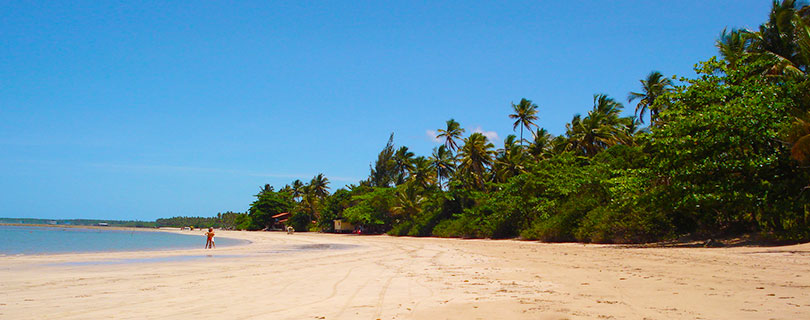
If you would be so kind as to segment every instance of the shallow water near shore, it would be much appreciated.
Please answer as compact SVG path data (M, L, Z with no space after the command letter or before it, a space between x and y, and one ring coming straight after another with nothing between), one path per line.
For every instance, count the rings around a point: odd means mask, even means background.
M182 234L152 231L105 229L94 228L21 226L0 226L0 255L73 253L94 252L129 251L183 249L202 248L205 242L205 238L202 233ZM216 246L221 247L246 244L248 241L236 239L216 237Z
M195 255L177 255L156 257L100 260L67 262L52 264L48 264L48 266L84 266L107 265L150 263L180 262L200 260L215 259L241 258L284 254L292 254L300 252L313 251L336 250L344 250L362 247L358 245L327 243L323 244L291 245L278 246L278 249L266 251L260 251L250 254L220 254L213 252L205 254Z

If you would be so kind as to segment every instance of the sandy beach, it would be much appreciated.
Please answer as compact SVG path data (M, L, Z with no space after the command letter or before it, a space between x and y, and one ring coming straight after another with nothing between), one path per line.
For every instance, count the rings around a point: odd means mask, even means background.
M200 235L200 249L164 251L10 256L0 257L0 319L177 319L200 318L237 319L808 319L810 314L810 244L776 247L700 248L637 248L621 246L571 244L545 244L536 242L418 238L267 232L218 232L218 236L250 240L248 245L204 250L202 232L183 231Z

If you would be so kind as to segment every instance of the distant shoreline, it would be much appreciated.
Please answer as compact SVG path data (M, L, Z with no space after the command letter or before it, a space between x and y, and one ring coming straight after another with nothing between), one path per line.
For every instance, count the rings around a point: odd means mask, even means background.
M54 225L50 224L37 224L15 223L0 223L0 226L17 226L40 227L63 228L73 228L92 229L115 230L126 230L149 231L158 231L162 228L146 227L131 227L109 226L78 225L68 225L58 224Z

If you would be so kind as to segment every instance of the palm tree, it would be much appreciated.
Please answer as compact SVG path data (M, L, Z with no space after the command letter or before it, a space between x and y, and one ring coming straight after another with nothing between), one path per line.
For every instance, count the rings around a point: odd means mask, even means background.
M270 185L268 184L263 185L265 186L260 187L260 191L256 196L262 195L262 194L274 192L274 188Z
M526 167L524 166L525 160L523 148L515 143L516 136L512 135L508 135L504 141L504 147L498 151L494 162L493 171L495 180L499 182L505 182L510 178L524 172Z
M633 116L621 127L620 135L618 135L618 139L622 144L631 146L636 144L635 138L637 134L644 132L649 132L649 128L641 128L641 122L637 117Z
M519 125L521 129L520 136L520 144L522 148L523 142L523 130L524 126L527 130L531 130L531 126L536 126L534 121L538 120L537 114L538 110L536 109L539 107L530 100L523 98L516 106L513 102L511 105L515 113L508 116L512 119L516 119L513 125L513 130L516 130Z
M292 184L291 188L292 190L292 195L295 200L300 200L303 194L304 190L304 185L300 180L296 179Z
M402 146L395 152L394 156L394 160L395 164L394 169L397 174L395 185L399 185L405 182L406 178L406 174L412 170L413 166L412 162L415 155L413 152L409 151L408 147Z
M309 192L317 198L322 199L329 195L328 188L329 180L321 173L317 174L310 182L309 186Z
M410 219L421 211L421 203L423 202L423 198L419 193L416 187L406 184L405 185L398 187L395 196L394 206L392 208L392 212L396 215L401 217L404 219Z
M587 156L592 156L605 149L622 141L622 132L631 120L627 118L618 117L623 107L622 104L603 94L594 95L594 105L592 109L584 119L579 115L575 115L571 122L566 125L567 149L572 150L579 154Z
M735 29L731 29L731 31L724 29L720 37L716 42L716 45L722 57L734 68L750 48L751 44L751 32L747 30Z
M435 177L430 160L423 156L420 156L413 159L412 164L412 168L410 172L409 178L409 182L423 189L427 189L430 185L434 183Z
M492 158L494 145L481 133L476 132L472 134L464 140L464 144L460 150L461 163L459 167L463 172L472 176L477 186L482 189L484 182L484 175L489 167L492 165Z
M440 189L442 186L442 178L449 178L454 173L455 169L455 158L453 154L449 151L445 145L442 145L437 148L434 148L433 153L431 159L432 163L431 164L435 171L438 179L438 184Z
M314 189L311 181L310 184L304 185L301 189L301 201L296 204L297 209L308 214L312 217L319 218L319 213L317 209L318 205L318 196L316 196L314 192L315 188Z
M649 109L650 121L654 123L658 116L661 109L661 104L656 104L656 100L666 93L672 90L672 83L670 79L664 77L659 71L652 71L647 77L646 79L640 81L642 85L642 92L630 92L628 98L628 103L638 99L639 101L636 107L635 112L642 124L643 122L643 116Z
M793 0L775 1L772 6L768 21L759 27L757 32L748 32L748 37L751 41L747 51L760 58L765 58L772 61L770 69L766 71L773 75L785 75L806 77L810 63L810 21L810 6L799 7L801 2Z
M539 128L533 134L534 140L532 144L528 146L528 152L537 159L544 158L547 156L547 152L551 149L551 142L554 137L544 128Z
M446 122L446 129L437 129L438 133L437 138L445 138L445 144L451 151L455 152L458 148L456 141L461 139L461 137L465 131L465 129L461 128L459 123L454 120L455 119L451 119Z

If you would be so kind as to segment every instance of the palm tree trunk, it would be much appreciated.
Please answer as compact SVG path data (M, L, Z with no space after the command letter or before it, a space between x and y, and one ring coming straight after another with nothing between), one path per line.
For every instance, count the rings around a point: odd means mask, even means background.
M523 126L521 126L521 142L520 140L521 144L520 144L521 146L521 150L523 146Z

